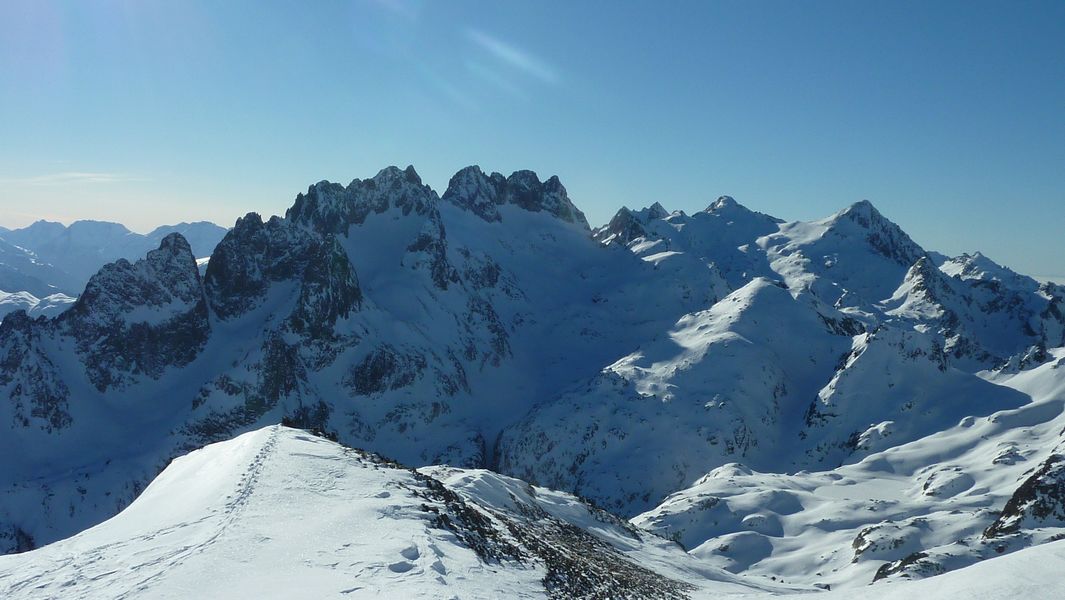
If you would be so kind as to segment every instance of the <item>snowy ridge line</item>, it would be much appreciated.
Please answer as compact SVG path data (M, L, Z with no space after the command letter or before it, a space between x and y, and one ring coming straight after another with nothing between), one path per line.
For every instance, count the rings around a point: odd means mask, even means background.
M698 566L677 546L648 534L646 541L593 516L593 510L571 496L530 486L492 473L443 467L430 469L474 487L456 489L427 474L406 469L377 456L342 447L299 430L274 426L206 447L173 462L133 505L112 519L67 540L23 554L0 557L0 593L11 599L73 593L82 598L173 598L195 591L198 598L232 597L236 590L262 597L289 597L294 593L323 597L376 597L383 592L404 597L439 597L446 592L472 598L511 597L589 598L608 597L679 598L762 590L740 583L740 579ZM514 546L504 553L486 552L485 542ZM568 515L565 519L552 516L537 502ZM494 500L482 494L489 489L500 495ZM201 482L200 489L187 489L193 481ZM681 572L692 581L675 581Z

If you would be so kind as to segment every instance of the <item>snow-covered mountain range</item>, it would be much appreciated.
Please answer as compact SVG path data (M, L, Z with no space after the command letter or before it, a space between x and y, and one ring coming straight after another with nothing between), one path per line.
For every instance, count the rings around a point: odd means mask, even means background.
M91 277L104 265L119 259L136 260L158 246L166 235L177 232L185 236L197 257L208 257L227 229L207 222L185 223L160 227L147 234L138 234L117 223L90 221L77 221L68 226L55 222L39 221L27 227L13 230L0 228L0 295L0 316L19 309L35 314L54 316L69 306Z
M460 480L470 477L520 498L518 480L575 495L686 548L675 558L606 540L616 550L650 553L631 560L696 595L742 573L746 585L844 588L947 571L1065 535L1065 414L1065 288L1019 275L978 254L949 258L925 250L866 201L817 222L784 222L722 197L699 213L623 209L605 226L593 231L555 176L545 181L525 170L506 177L470 166L455 175L441 196L423 184L414 169L386 168L371 179L312 185L282 217L244 216L218 243L202 277L197 254L180 232L167 235L142 260L111 263L92 276L72 307L51 319L12 312L0 326L0 454L9 457L0 468L0 550L22 551L68 537L119 513L176 455L278 422L334 433L340 441L419 467L442 465L503 473L427 468L421 474L492 511L508 496L469 499ZM159 498L146 492L125 514L85 534L86 552L109 539L136 539L137 506ZM18 591L37 584L9 575L70 552L53 545L0 565L0 583ZM517 569L539 582L549 561L512 530L514 548L537 558ZM226 518L207 491L198 511ZM563 493L557 505L588 506ZM178 527L179 535L211 535L204 530Z

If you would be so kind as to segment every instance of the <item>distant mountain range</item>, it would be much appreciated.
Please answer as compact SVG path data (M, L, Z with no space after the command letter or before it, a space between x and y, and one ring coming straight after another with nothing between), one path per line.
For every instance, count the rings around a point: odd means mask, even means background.
M145 235L132 232L121 224L95 221L78 221L66 226L56 222L38 221L27 227L11 230L0 227L0 295L0 315L21 308L35 314L54 314L67 307L94 274L104 265L119 259L136 260L158 246L161 240L172 232L182 233L198 257L207 257L228 230L209 222L185 223L160 227Z
M202 276L197 252L182 233L169 233L141 260L111 262L92 276L69 309L48 320L12 312L0 327L0 454L11 458L0 467L0 549L22 551L70 536L121 512L175 456L255 429L257 444L279 434L295 449L292 431L263 429L280 422L333 435L342 443L383 454L412 467L439 465L489 470L568 494L554 506L599 507L602 518L677 542L718 581L731 571L764 586L843 587L936 574L1065 536L1065 288L1018 274L978 254L950 258L925 250L866 200L818 221L789 222L748 209L725 195L693 215L660 206L620 210L608 224L593 231L558 180L522 170L507 176L470 167L455 174L442 196L424 184L413 168L390 168L346 186L322 181L298 196L283 218L248 214L222 237ZM499 518L549 509L522 500ZM512 491L476 503L491 516ZM17 568L52 569L30 557ZM450 473L443 468L422 471L443 481ZM525 485L509 479L493 488ZM633 544L634 557L651 549Z

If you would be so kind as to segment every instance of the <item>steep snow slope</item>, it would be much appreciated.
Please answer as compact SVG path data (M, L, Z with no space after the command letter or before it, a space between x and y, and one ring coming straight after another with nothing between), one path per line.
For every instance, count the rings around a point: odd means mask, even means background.
M908 600L919 598L1010 600L1051 599L1065 597L1065 580L1060 576L1065 570L1065 540L1027 549L1014 554L997 558L931 579L875 586L862 589L853 589L816 596L825 600L845 599L852 600Z
M774 271L780 274L791 288L811 290L824 301L833 304L841 300L848 306L863 308L890 295L908 268L925 255L925 251L895 224L886 218L869 201L861 201L826 219L809 223L791 223L782 225L779 232L760 238L757 244L765 249Z
M702 567L672 542L652 536L566 495L486 472L439 468L419 473L300 431L274 426L179 457L126 510L110 520L73 537L32 552L0 558L0 595L7 599L58 597L101 598L292 598L447 598L709 597L758 589L724 572Z

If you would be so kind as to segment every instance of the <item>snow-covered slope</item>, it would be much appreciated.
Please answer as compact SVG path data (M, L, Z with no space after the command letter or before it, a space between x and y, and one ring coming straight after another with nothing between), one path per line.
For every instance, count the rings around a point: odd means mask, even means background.
M718 467L686 490L671 495L661 504L632 521L675 539L707 562L732 571L783 577L785 581L828 584L834 587L864 585L878 578L919 577L951 570L1065 533L1065 481L1055 468L1063 451L1061 433L1065 427L1065 349L1058 349L1050 362L1016 375L1001 374L991 377L995 382L1034 399L1030 403L981 418L966 417L931 434L902 445L889 443L896 424L884 422L862 442L872 449L861 459L834 469L783 473L760 472L735 464Z
M120 514L71 538L25 553L0 557L0 596L13 600L24 598L381 598L768 598L817 590L737 576L708 565L673 542L625 522L570 495L535 486L487 471L437 467L409 470L380 457L344 447L301 430L271 426L178 457ZM821 594L818 598L1024 598L1058 598L1064 592L1065 547L1061 541L993 560L934 579Z
M862 589L852 589L816 596L825 600L845 599L850 600L910 600L914 598L963 599L978 600L1029 600L1033 599L1048 600L1065 597L1065 578L1060 577L1065 570L1065 541L1058 541L987 561L930 579L875 586Z
M0 319L8 313L16 311L25 311L30 317L43 316L54 316L67 309L76 299L61 293L52 294L42 298L38 298L27 292L18 292L10 293L0 290Z
M76 293L75 289L79 286L79 282L69 273L42 260L31 251L3 240L7 232L0 232L0 289L7 290L9 294L22 292L37 298L64 292Z
M727 196L691 217L663 207L623 212L593 233L559 181L521 170L508 177L471 167L456 173L442 197L422 183L414 169L389 167L370 179L311 185L282 218L242 217L215 248L205 268L181 233L171 233L142 261L112 263L93 277L74 307L50 321L12 315L0 327L0 452L15 458L0 468L0 547L11 552L63 538L112 516L134 498L167 461L185 451L279 421L335 433L341 441L394 457L406 464L487 468L580 496L676 537L708 563L803 584L866 585L883 567L885 578L958 567L986 554L953 561L935 553L946 544L969 543L1007 511L996 531L1010 538L1003 552L1050 539L1030 516L1045 510L1032 496L1009 500L1031 475L995 463L985 482L979 457L1024 442L1035 422L1046 425L1039 443L1053 449L1059 349L1065 342L1065 289L1015 276L983 259L947 259L924 250L866 201L817 222L790 223L746 209ZM906 540L851 563L862 530L881 524L884 513ZM898 486L858 500L833 495L834 481L887 481L897 472ZM1057 463L1031 457L1046 469L1027 489L1042 493L1056 485ZM879 493L896 503L889 514L863 508ZM896 535L891 527L871 530L862 539ZM800 555L802 547L824 547L823 556ZM972 451L971 462L954 464L949 457ZM932 535L922 534L920 518L936 524Z
M662 598L705 597L766 589L719 570L703 567L674 543L638 529L572 497L488 472L441 468L411 471L376 456L347 448L299 430L273 426L207 447L175 460L126 510L109 520L71 538L28 553L0 558L0 595L6 599L62 597L95 598L459 598L586 598L619 597Z

